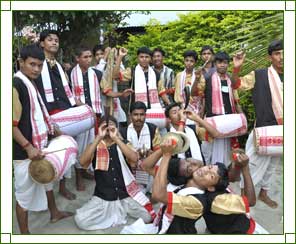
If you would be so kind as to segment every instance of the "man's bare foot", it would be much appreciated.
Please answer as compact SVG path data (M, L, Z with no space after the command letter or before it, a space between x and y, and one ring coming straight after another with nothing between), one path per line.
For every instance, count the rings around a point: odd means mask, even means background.
M279 207L278 206L277 202L276 202L271 199L270 198L267 194L267 191L262 189L261 190L258 196L258 199L262 201L271 208L275 209L275 208Z
M64 197L69 200L73 200L76 199L76 195L68 190L69 189L64 188L66 189L59 190L59 194L63 196Z
M53 223L54 223L60 220L74 215L74 213L65 211L58 211L58 212L53 215L55 216L51 216L50 222Z

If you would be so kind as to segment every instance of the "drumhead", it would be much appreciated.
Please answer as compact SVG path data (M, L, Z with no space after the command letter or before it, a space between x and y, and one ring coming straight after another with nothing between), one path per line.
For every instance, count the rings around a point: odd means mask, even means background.
M51 163L47 160L46 159L43 159L39 160L32 160L29 166L29 172L31 176L32 179L38 183L43 184L47 184L51 182L55 179L56 175L56 173L55 169Z

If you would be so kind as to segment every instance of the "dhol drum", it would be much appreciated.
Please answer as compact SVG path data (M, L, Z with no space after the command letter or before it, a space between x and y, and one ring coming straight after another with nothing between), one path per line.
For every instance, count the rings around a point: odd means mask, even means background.
M38 183L43 184L47 184L51 182L59 179L63 177L64 173L71 168L70 167L75 163L78 151L77 144L75 140L71 137L66 135L62 135L55 138L50 141L48 147L43 150L45 154L44 158L40 160L34 160L30 162L29 168L29 172L33 180Z
M166 127L166 117L163 108L159 107L160 108L155 108L147 109L146 114L146 122L149 122L155 125L159 128L161 129Z
M283 153L283 125L275 125L273 126L259 127L254 129L254 143L256 150L257 154L261 155L274 156L281 156Z
M63 134L69 135L74 137L94 127L95 119L96 121L95 115L91 107L87 105L82 105L80 106L74 107L55 114L51 116L52 119L54 123L56 123L59 127Z
M224 135L220 138L225 138L234 137L246 134L247 132L247 120L244 114L242 113L238 113L240 114L231 114L216 116L206 118L206 121L214 127L221 133Z

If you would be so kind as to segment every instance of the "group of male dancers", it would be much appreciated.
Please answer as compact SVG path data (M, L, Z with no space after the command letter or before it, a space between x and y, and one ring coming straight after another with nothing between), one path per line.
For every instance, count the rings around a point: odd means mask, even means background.
M197 234L196 223L203 216L209 233L218 234L238 233L242 234L267 233L249 214L249 207L256 204L254 185L260 185L259 199L272 208L276 208L278 204L267 195L271 183L275 165L281 162L281 157L258 155L253 142L253 130L249 135L245 151L241 149L236 137L228 138L204 118L242 113L237 90L253 90L253 99L256 115L256 127L283 124L282 86L283 82L283 41L274 40L267 48L271 66L265 69L256 70L243 77L238 77L246 55L240 51L233 58L233 74L227 73L230 60L229 54L222 51L215 53L211 46L202 47L200 55L204 65L196 69L198 54L191 49L184 53L184 70L175 76L173 70L164 64L165 52L160 48L155 48L152 52L146 47L139 48L137 52L138 64L134 67L124 67L123 60L128 52L125 48L104 48L96 45L93 49L82 46L75 50L76 65L66 73L56 59L59 48L59 33L54 30L44 30L40 35L40 42L23 47L19 57L20 70L13 75L13 157L17 219L21 233L29 234L28 211L39 211L49 209L51 223L73 215L78 227L85 230L103 229L127 223L127 214L138 221L125 229L128 233L179 234ZM66 120L65 114L77 122L74 132L78 130L85 111L90 108L94 119L93 126L72 136L77 143L77 157L74 163L77 191L85 191L85 178L95 181L94 195L74 213L57 210L53 191L53 182L46 184L36 183L29 174L30 161L44 159L44 151L52 139L66 134L58 122ZM173 137L165 136L169 132L184 132L190 144L187 150L175 154L177 142ZM77 197L66 188L66 178L71 177L71 166L68 171L59 176L59 193L70 201ZM228 182L240 180L241 194L236 194L230 191ZM129 98L127 116L122 107L120 98ZM121 81L128 83L130 88L119 92L118 85ZM156 202L163 203L157 212L152 205ZM96 64L91 66L94 57Z

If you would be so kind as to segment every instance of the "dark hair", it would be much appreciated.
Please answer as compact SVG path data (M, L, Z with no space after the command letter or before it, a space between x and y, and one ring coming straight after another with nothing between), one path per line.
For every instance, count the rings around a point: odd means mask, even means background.
M57 30L45 29L47 30L43 30L40 34L40 42L44 41L46 37L47 37L51 34L57 35L58 39L59 37L59 32Z
M94 56L95 56L96 52L99 50L103 51L104 53L105 47L104 49L103 45L98 44L96 45L95 45L92 51Z
M218 191L225 190L228 186L229 184L228 171L225 165L222 163L221 163L218 162L214 164L218 166L218 174L220 177L216 185L215 186L215 190Z
M179 158L171 158L169 162L167 177L168 181L173 184L177 186L186 184L186 183L189 178L185 176L180 176L179 173L179 163L181 159Z
M215 63L217 61L222 61L226 60L229 64L230 59L229 55L225 52L224 51L220 51L216 53L215 56L215 61L214 59Z
M181 103L172 102L174 103L170 103L167 107L166 105L165 111L165 115L168 119L169 118L169 114L170 110L174 107L178 107L181 108Z
M200 53L201 56L203 52L207 50L210 50L213 55L214 53L212 46L206 45L204 46L202 46Z
M145 47L140 47L137 51L137 55L141 54L141 53L150 55L151 56L152 55L151 51L148 47L144 46Z
M42 61L45 59L45 55L44 54L43 49L36 44L31 44L22 48L20 52L20 58L24 60L24 61L29 57L38 59Z
M273 41L272 41L268 47L268 54L271 55L272 55L273 50L274 51L283 50L283 44L282 40L275 40Z
M109 116L109 120L115 123L116 127L118 127L118 123L115 117L114 117L110 115ZM107 121L107 116L104 115L104 116L100 118L99 125L99 127L102 123Z
M83 52L86 51L91 51L91 48L84 46L79 46L81 47L77 47L75 50L75 55L79 57L80 57Z
M183 56L185 60L186 57L193 57L196 62L198 58L197 52L196 54L196 51L192 50L189 50L185 51Z
M161 49L161 48L154 48L153 53L152 51L152 56L157 52L159 52L163 55L161 56L165 56L165 54L164 50Z
M143 109L146 113L147 108L145 104L144 103L140 101L135 101L137 102L132 103L130 108L130 112L131 114L134 110L139 109Z

